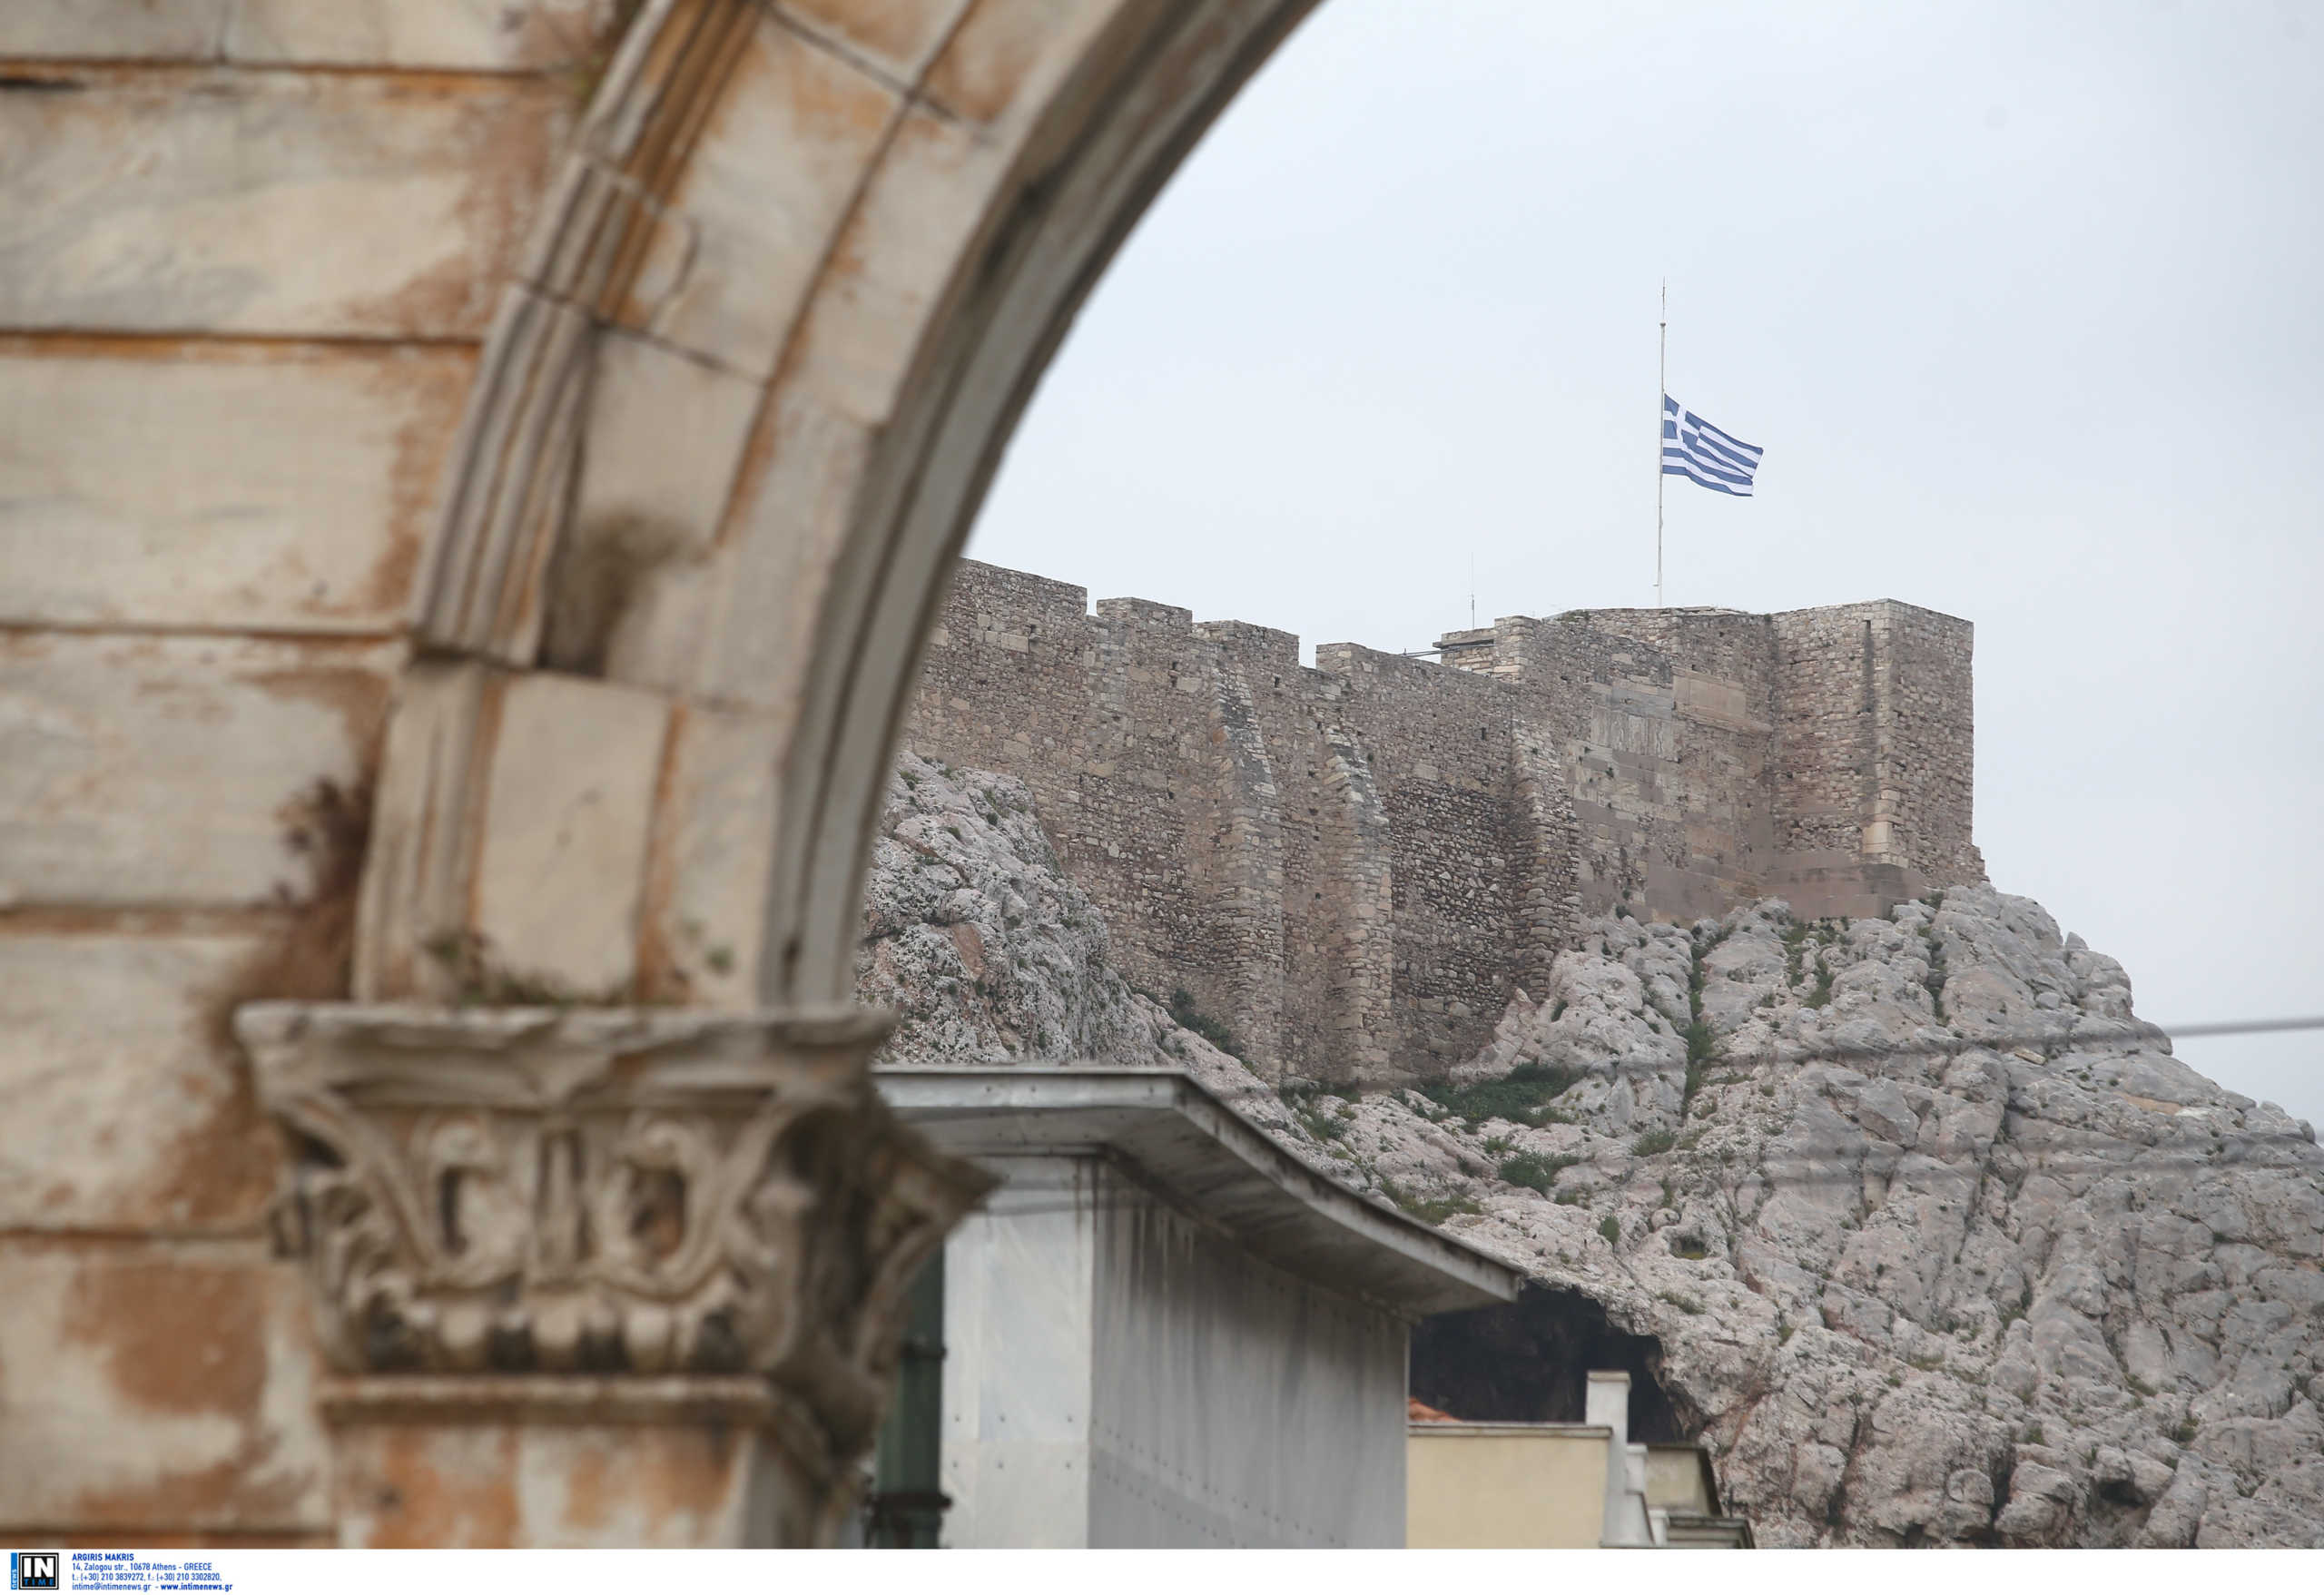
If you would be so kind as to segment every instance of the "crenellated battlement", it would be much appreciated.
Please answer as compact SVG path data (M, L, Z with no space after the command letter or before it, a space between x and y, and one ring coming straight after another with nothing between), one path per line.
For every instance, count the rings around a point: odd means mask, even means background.
M1726 609L1600 610L1507 618L1440 639L1438 662L1343 644L1319 645L1315 667L1299 666L1295 635L1240 621L1196 623L1189 610L1128 598L1088 605L1083 588L964 560L929 654L906 740L918 753L1022 778L1069 874L1108 914L1118 959L1135 981L1165 997L1182 987L1265 1072L1375 1084L1433 1076L1476 1050L1517 988L1540 989L1584 915L1626 902L1642 915L1685 921L1768 894L1788 896L1802 915L1878 913L1933 888L1984 879L1972 834L1971 625L1893 600L1761 616Z

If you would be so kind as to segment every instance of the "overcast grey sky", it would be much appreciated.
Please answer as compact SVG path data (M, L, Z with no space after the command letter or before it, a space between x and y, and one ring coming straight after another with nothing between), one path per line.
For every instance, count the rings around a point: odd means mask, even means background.
M2319 836L2324 424L2324 5L1708 5L1498 0L1328 0L1221 121L1155 206L1084 311L1021 428L969 550L977 558L1329 641L1413 648L1466 621L1472 556L1482 617L1652 602L1657 281L1669 279L1671 391L1767 454L1752 501L1669 484L1668 601L1765 611L1890 596L1968 617L1977 625L1977 834L1996 886L2031 896L2131 970L2142 1014L2165 1023L2324 1011L2324 845ZM2181 1054L2228 1084L2324 1125L2324 1035L2183 1044Z

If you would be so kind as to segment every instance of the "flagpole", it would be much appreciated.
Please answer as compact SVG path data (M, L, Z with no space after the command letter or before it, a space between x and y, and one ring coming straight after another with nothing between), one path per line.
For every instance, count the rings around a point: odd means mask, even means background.
M1659 385L1657 403L1657 514L1656 607L1663 607L1663 510L1664 479L1662 455L1663 428L1667 391L1667 281L1666 278L1661 284L1661 316L1659 337Z

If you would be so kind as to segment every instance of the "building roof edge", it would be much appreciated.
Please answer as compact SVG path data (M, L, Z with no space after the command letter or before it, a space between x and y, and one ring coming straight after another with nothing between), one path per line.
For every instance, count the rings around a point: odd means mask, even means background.
M887 1067L873 1070L874 1084L899 1116L945 1151L969 1157L1112 1154L1131 1166L1172 1199L1275 1265L1338 1292L1362 1296L1410 1317L1514 1300L1525 1276L1520 1269L1340 1184L1301 1162L1182 1070L1017 1066L1001 1068Z

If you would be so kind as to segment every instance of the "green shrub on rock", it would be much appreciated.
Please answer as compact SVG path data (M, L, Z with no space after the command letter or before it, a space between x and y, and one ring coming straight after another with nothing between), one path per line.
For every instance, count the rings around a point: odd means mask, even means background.
M1503 1182L1533 1189L1545 1195L1550 1193L1559 1174L1566 1168L1583 1163L1586 1159L1579 1156L1546 1156L1525 1152L1505 1159L1497 1167L1497 1176Z
M1536 1063L1522 1065L1502 1078L1456 1086L1446 1080L1431 1081L1420 1088L1428 1098L1454 1115L1475 1124L1499 1118L1535 1127L1546 1121L1545 1109L1581 1078L1580 1072Z

